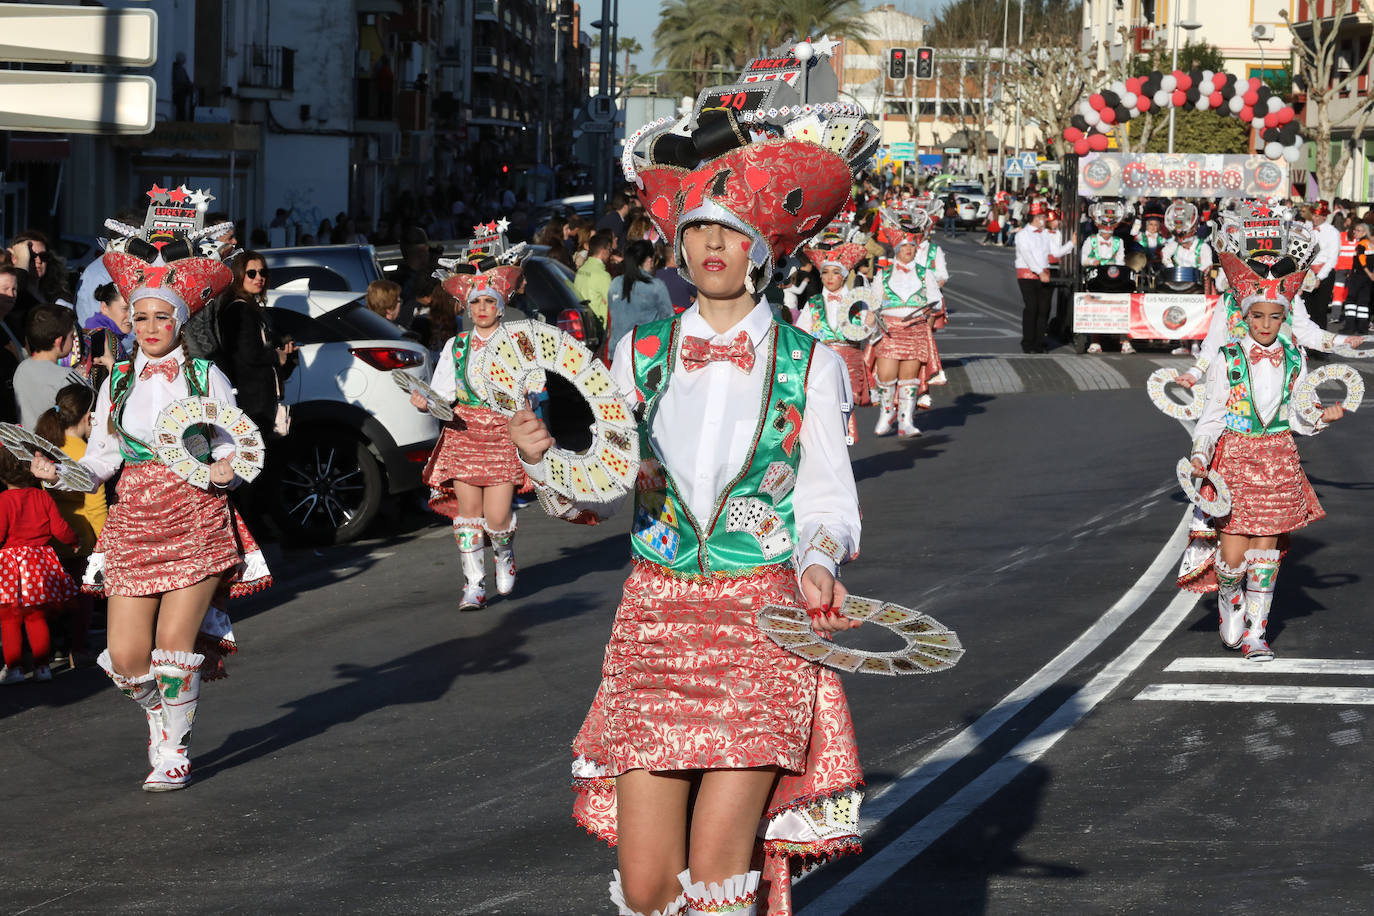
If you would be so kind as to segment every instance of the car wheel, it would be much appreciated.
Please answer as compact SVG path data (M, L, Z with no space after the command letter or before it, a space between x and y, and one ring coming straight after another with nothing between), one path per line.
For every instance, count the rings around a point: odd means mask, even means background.
M363 442L351 435L318 430L298 429L287 439L284 458L276 471L277 498L273 502L273 514L285 538L289 536L311 543L339 544L351 541L362 535L379 511L385 492L383 470Z

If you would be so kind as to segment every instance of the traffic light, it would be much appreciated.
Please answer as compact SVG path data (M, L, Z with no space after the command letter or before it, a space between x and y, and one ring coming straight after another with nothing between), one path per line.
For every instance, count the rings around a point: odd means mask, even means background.
M933 79L934 60L933 47L918 47L916 54L915 77L920 80Z
M905 48L890 48L889 52L888 65L888 78L892 80L904 80L907 75L907 52Z

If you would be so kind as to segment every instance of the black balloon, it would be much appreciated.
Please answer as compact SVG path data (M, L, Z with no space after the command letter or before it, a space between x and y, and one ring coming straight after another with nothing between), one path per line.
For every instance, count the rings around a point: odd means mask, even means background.
M1291 145L1298 137L1300 128L1296 121L1291 121L1276 129L1279 142L1286 146Z
M1281 141L1281 131L1277 128L1266 128L1262 133L1262 138L1265 143L1276 141Z
M1153 97L1161 88L1159 80L1152 76L1143 84L1141 93L1153 101Z
M1127 108L1123 105L1118 104L1114 109L1117 123L1123 123L1129 120L1133 115L1133 110Z
M1159 70L1152 70L1149 74L1149 79L1157 88L1164 74Z
M1108 89L1104 89L1100 93L1104 101L1104 108L1116 108L1120 102L1120 97L1114 92Z
M1186 98L1189 105L1195 104L1201 96L1199 89L1194 85L1193 87L1186 91Z
M1089 126L1085 118L1080 115L1074 114L1071 119L1071 125L1081 131L1089 131Z

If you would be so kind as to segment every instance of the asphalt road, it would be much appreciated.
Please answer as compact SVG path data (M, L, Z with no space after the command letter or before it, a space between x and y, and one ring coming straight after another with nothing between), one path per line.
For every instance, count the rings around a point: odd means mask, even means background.
M1301 446L1330 518L1297 535L1280 575L1271 631L1279 660L1270 669L1202 670L1236 657L1219 647L1211 602L1176 598L1172 545L1185 507L1171 477L1188 435L1149 404L1140 384L1162 357L1021 357L1010 254L957 241L951 247L953 326L940 337L952 374L913 442L863 437L852 453L866 520L861 558L845 571L850 590L915 605L958 629L969 653L954 671L927 678L845 678L869 785L865 852L810 875L795 890L802 913L1364 913L1374 882L1374 857L1362 795L1374 627L1363 569L1366 501L1374 482L1374 434L1361 414ZM623 520L588 529L521 512L519 591L480 613L458 614L458 560L447 529L405 507L376 540L326 551L288 550L274 556L278 587L237 606L232 679L206 686L193 745L196 784L186 792L145 795L141 716L97 671L75 671L0 691L0 825L5 826L0 913L127 913L184 910L217 913L593 914L609 912L604 890L615 856L570 821L569 746L596 688L601 654L629 560Z

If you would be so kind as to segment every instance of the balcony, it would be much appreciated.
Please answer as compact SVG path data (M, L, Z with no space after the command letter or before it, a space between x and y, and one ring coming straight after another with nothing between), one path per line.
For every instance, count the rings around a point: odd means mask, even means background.
M497 0L475 0L474 7L474 17L476 21L499 21L499 15L497 7Z
M294 91L294 49L276 46L248 45L242 49L237 91L238 96L243 99L255 99L278 100L290 98Z
M495 48L488 46L473 47L473 63L472 68L474 73L496 73L498 69L498 62Z

